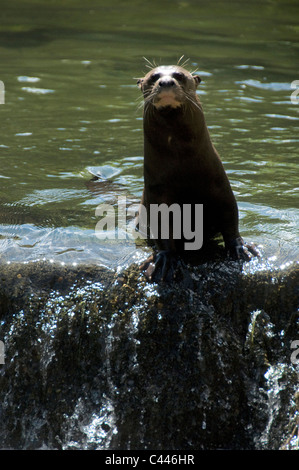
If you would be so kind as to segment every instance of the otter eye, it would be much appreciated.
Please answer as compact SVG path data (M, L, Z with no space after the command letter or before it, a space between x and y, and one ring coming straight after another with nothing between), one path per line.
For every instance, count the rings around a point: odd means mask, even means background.
M184 77L184 74L180 72L174 72L173 74L173 78L178 81L183 81Z
M153 83L157 81L161 76L161 75L160 73L156 73L152 75L151 78L151 82Z

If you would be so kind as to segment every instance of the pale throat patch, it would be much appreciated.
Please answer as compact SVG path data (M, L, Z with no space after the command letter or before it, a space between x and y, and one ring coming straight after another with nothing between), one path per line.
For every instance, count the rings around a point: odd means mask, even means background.
M157 108L165 107L166 106L170 106L174 108L176 108L182 105L182 103L181 102L177 100L176 96L173 92L167 91L163 92L160 92L158 96L157 95L157 99L153 105Z

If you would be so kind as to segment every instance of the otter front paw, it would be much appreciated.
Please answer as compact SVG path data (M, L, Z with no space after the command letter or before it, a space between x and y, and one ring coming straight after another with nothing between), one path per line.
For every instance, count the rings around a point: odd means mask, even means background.
M226 248L228 252L229 256L236 260L240 260L249 261L254 257L260 257L260 254L254 244L251 244L245 243L241 237L239 237L231 241L226 244Z
M168 251L160 251L157 253L152 255L140 266L140 270L145 271L145 275L148 280L157 282L162 281L172 281L175 277L176 268L178 264L178 259L172 252Z

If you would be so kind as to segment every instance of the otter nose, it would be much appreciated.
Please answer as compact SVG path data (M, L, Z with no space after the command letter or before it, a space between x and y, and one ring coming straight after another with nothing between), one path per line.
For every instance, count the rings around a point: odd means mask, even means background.
M175 84L174 80L170 77L164 77L160 79L159 84L160 87L171 87L175 85Z

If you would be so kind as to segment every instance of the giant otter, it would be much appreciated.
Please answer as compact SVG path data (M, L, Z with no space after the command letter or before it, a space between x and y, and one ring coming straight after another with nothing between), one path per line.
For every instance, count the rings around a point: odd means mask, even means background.
M164 203L168 205L177 204L182 208L184 204L191 205L194 209L196 204L203 204L203 241L210 239L218 233L222 234L227 252L235 259L250 260L253 255L258 257L258 251L253 245L245 244L240 235L238 225L238 207L221 160L211 140L200 101L196 93L196 89L201 80L199 76L189 73L184 67L176 66L159 66L152 69L137 82L144 96L143 128L144 132L144 188L141 204L146 210L146 216L149 217L151 205ZM183 238L175 239L171 229L167 240L157 234L154 240L159 251L153 255L141 266L149 280L165 279L169 275L174 276L176 259L184 252ZM148 218L146 224L151 225Z

